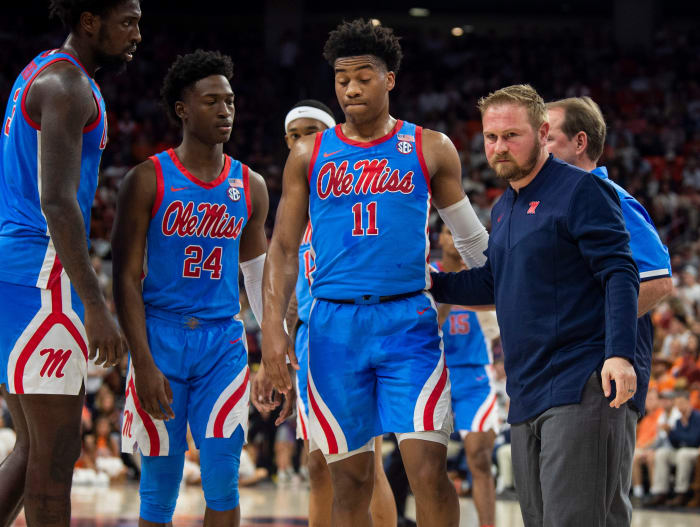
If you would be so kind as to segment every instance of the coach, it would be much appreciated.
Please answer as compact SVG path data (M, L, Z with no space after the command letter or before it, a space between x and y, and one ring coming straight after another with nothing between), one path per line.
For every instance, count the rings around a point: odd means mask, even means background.
M636 391L634 363L637 316L638 271L629 248L629 240L615 189L597 177L554 158L545 151L549 127L543 99L527 84L500 89L479 101L487 160L498 176L510 184L491 212L492 228L484 267L456 273L434 273L432 292L438 302L465 305L495 304L505 353L507 391L511 399L508 421L512 424L512 451L515 482L525 526L611 526L608 514L619 481L625 430L625 412L620 409Z

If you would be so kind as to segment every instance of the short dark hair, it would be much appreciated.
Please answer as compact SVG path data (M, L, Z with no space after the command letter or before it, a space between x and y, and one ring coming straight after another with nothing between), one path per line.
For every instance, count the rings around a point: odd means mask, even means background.
M295 108L304 106L316 108L321 110L328 114L334 118L333 112L328 106L321 102L317 100L313 99L306 99L300 101L293 106L290 110Z
M372 55L382 60L389 71L398 72L402 58L402 52L399 40L391 28L373 24L370 20L357 19L350 22L344 21L334 30L329 33L329 37L325 44L323 56L333 67L337 58L364 55Z
M582 131L586 133L588 144L585 152L590 161L597 162L603 153L606 136L606 124L599 106L588 96L568 98L547 103L547 109L560 108L564 110L564 119L562 125L562 130L566 136L570 140L577 134Z
M72 30L78 25L82 12L88 12L100 16L104 16L119 5L125 3L127 0L49 0L49 13L50 17L58 17L66 28Z
M161 91L162 100L168 114L175 124L179 124L180 120L175 112L175 102L182 100L184 91L201 79L214 75L222 75L230 81L233 76L233 63L230 57L217 51L207 51L199 49L193 52L185 55L179 55L169 69L164 79Z

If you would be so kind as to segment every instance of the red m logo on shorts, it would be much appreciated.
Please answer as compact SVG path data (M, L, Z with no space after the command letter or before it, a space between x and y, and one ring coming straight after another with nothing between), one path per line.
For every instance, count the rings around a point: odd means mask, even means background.
M72 353L70 349L67 350L47 348L41 351L39 355L47 355L46 361L40 373L42 377L46 374L46 376L50 377L55 373L55 378L60 378L64 377L63 369L65 366Z
M533 201L529 203L529 210L528 208L527 214L535 214L536 209L540 203L540 201Z
M133 421L133 413L128 410L124 410L124 423L122 432L122 436L131 438L132 436L131 429Z

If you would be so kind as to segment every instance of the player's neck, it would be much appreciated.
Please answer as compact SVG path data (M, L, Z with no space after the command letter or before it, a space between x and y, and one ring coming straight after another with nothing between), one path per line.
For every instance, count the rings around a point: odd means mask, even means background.
M67 38L59 49L63 52L69 54L79 61L89 75L93 78L97 67L97 65L92 51L88 43L86 43L84 39L77 38L73 33L70 33Z
M382 111L378 116L370 120L361 122L357 122L346 116L346 122L341 125L343 133L347 138L361 142L369 142L383 137L390 133L396 124L397 120L390 115L387 107L386 111Z
M190 173L202 181L207 182L215 180L220 174L223 167L224 160L222 143L211 145L205 144L195 139L189 138L185 133L182 143L174 149L177 156Z
M465 268L464 264L460 257L457 257L446 254L443 254L441 261L440 261L442 269L446 272L454 272L459 271Z

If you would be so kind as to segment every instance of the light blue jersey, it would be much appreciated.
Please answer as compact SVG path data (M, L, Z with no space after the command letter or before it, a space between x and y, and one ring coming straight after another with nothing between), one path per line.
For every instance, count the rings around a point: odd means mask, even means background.
M311 243L312 233L311 224L309 223L306 229L299 248L299 271L295 291L298 307L297 306L298 318L304 323L308 323L309 315L313 299L310 290L310 285L311 275L315 269L315 265Z
M58 260L41 207L41 125L30 118L26 108L26 97L33 82L44 69L60 61L69 62L77 68L89 79L98 113L94 121L86 126L83 131L80 180L77 192L77 198L83 219L86 233L89 233L91 209L98 182L98 171L102 153L107 141L107 129L105 105L97 84L73 55L50 49L38 55L24 69L14 83L3 121L0 136L0 250L3 260L0 270L0 280L11 283L42 288L50 288L49 280L51 276L59 276L51 272Z
M143 283L143 297L147 314L152 310L162 310L183 315L190 315L204 320L231 318L239 312L239 252L240 236L251 214L251 199L249 187L249 172L247 166L227 156L221 173L217 179L206 183L193 176L181 163L173 148L149 158L155 165L157 180L157 194L147 235L147 273Z
M345 137L340 124L317 134L309 170L310 199L309 214L313 230L312 247L315 269L311 276L311 291L314 298L333 299L354 299L364 295L387 296L420 291L431 287L427 261L429 252L428 223L431 196L429 175L422 153L422 128L399 119L390 134L370 142L357 142Z

